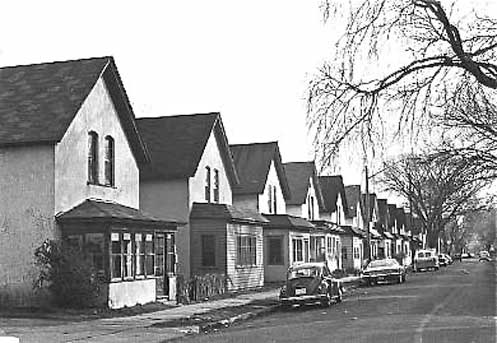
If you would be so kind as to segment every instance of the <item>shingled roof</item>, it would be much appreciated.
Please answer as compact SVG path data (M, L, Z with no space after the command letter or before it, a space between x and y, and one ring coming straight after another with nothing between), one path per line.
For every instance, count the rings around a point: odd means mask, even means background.
M0 68L0 146L9 146L33 144L53 144L61 140L75 116L97 81L101 75L105 82L130 144L132 150L138 162L148 162L148 155L138 134L134 121L135 117L112 57L102 57L56 62L6 67Z
M291 162L283 164L290 188L291 197L287 202L288 205L300 205L305 203L308 190L310 186L309 182L310 178L314 184L319 209L323 207L323 198L314 162L310 161L308 162Z
M315 226L310 222L303 218L296 216L285 214L265 214L264 217L269 221L268 228L286 229L290 229L303 231L308 232L311 230L315 229Z
M290 191L287 178L281 159L279 148L277 142L268 142L264 143L257 143L230 145L237 172L241 183L234 189L234 193L239 195L248 194L262 194L265 190L265 186L269 171L271 166L271 162L274 161L274 165L279 179L283 195L285 199L290 199Z
M340 194L344 207L345 214L347 215L348 209L346 198L345 189L341 175L337 175L333 176L319 176L319 180L320 186L323 196L323 202L324 208L321 209L327 212L335 212L337 208L338 193Z
M240 208L227 204L201 203L193 203L192 209L190 214L190 218L201 219L221 219L236 222L266 224L270 222L263 216L257 212L246 209Z
M160 218L152 216L137 209L117 203L98 199L87 199L69 210L55 215L58 222L76 222L87 221L110 222L118 222L156 225L159 224L171 226L175 226L179 224L185 224L173 219Z
M348 207L348 214L349 218L355 217L355 216L357 212L357 206L361 198L361 190L359 185L350 185L345 187L345 191L346 199Z
M238 184L239 180L236 171L219 112L200 114L168 116L136 119L139 131L142 136L151 155L152 163L144 167L140 175L143 180L160 179L170 179L190 177L194 176L210 135L214 131L230 183L233 186Z

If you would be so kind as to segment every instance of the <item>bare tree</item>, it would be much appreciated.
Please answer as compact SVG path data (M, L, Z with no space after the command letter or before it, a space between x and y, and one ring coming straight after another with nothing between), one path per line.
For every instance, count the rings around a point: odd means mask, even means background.
M447 158L446 156L438 158L425 155L410 155L402 158L385 162L385 168L381 179L381 183L386 191L391 191L408 200L412 207L412 212L421 222L424 230L427 234L427 242L430 247L436 247L437 240L442 234L446 224L465 214L487 206L480 198L480 192L485 187L495 175L490 171L471 161L458 157Z
M420 125L439 121L441 114L444 119L451 112L446 110L447 104L464 114L466 96L473 97L482 91L487 98L494 97L497 83L497 19L489 17L482 7L479 14L475 10L458 16L457 5L445 6L437 0L362 0L357 7L347 8L339 0L324 0L325 17L338 20L349 10L348 18L344 34L337 44L337 51L333 60L323 65L310 84L308 98L308 123L315 136L315 147L322 164L328 164L347 138L358 139L362 142L373 143L382 138L385 129L384 122L394 119L398 125L397 130L414 133ZM369 66L388 59L393 47L404 51L405 63L376 77ZM459 122L460 116L449 117L452 125L479 129L478 124L470 121ZM465 97L457 96L463 87L467 91ZM467 6L471 6L468 1L459 1ZM494 132L486 133L495 136Z

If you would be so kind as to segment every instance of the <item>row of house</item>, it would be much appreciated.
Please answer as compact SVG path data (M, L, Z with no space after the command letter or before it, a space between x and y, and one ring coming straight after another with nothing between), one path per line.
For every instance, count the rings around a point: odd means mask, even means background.
M0 68L0 305L33 305L41 300L31 287L38 271L33 259L34 250L47 239L61 239L89 254L99 274L106 280L105 304L112 309L155 301L159 297L175 298L177 275L225 274L228 278L230 290L259 287L265 283L282 281L289 266L305 261L324 261L333 269L360 269L366 259L364 246L370 241L371 258L402 256L406 263L422 237L409 213L370 193L368 202L358 186L344 186L341 176L318 176L314 162L283 162L277 142L230 145L219 113L143 118L135 117L113 58L105 57ZM371 221L365 223L367 210Z

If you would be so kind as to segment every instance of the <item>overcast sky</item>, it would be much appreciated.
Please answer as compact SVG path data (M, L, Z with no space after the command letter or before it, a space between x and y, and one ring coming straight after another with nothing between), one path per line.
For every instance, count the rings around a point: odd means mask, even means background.
M311 141L305 123L305 96L307 84L311 76L333 51L333 45L343 24L335 21L324 24L319 6L321 0L263 0L241 1L226 0L130 1L17 1L3 2L1 8L4 15L0 23L0 66L110 55L114 56L137 117L221 111L230 144L279 140L283 161L309 160L313 158ZM361 166L351 164L345 161L341 167L346 184L361 183ZM479 0L487 5L494 1Z
M293 1L271 0L234 1L230 0L182 1L80 1L76 7L72 1L11 1L9 5L2 3L3 16L0 22L0 65L4 66L108 55L114 56L137 117L220 111L223 119L230 143L242 143L279 140L284 162L312 159L312 148L305 124L305 90L310 76L327 56L332 47L331 26L323 23L318 0Z

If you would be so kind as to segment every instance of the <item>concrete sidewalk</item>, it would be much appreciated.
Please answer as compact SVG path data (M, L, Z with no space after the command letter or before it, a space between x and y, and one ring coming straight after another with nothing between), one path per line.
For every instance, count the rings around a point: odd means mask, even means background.
M199 327L157 327L153 324L191 317L195 314L200 314L227 307L236 307L249 304L256 301L277 299L279 291L275 290L242 294L236 297L180 306L165 310L126 317L108 318L84 321L68 321L44 319L32 319L0 318L0 326L8 336L19 337L21 343L38 342L134 342L140 341L151 342L163 342L164 340L182 337L190 332L197 332Z

